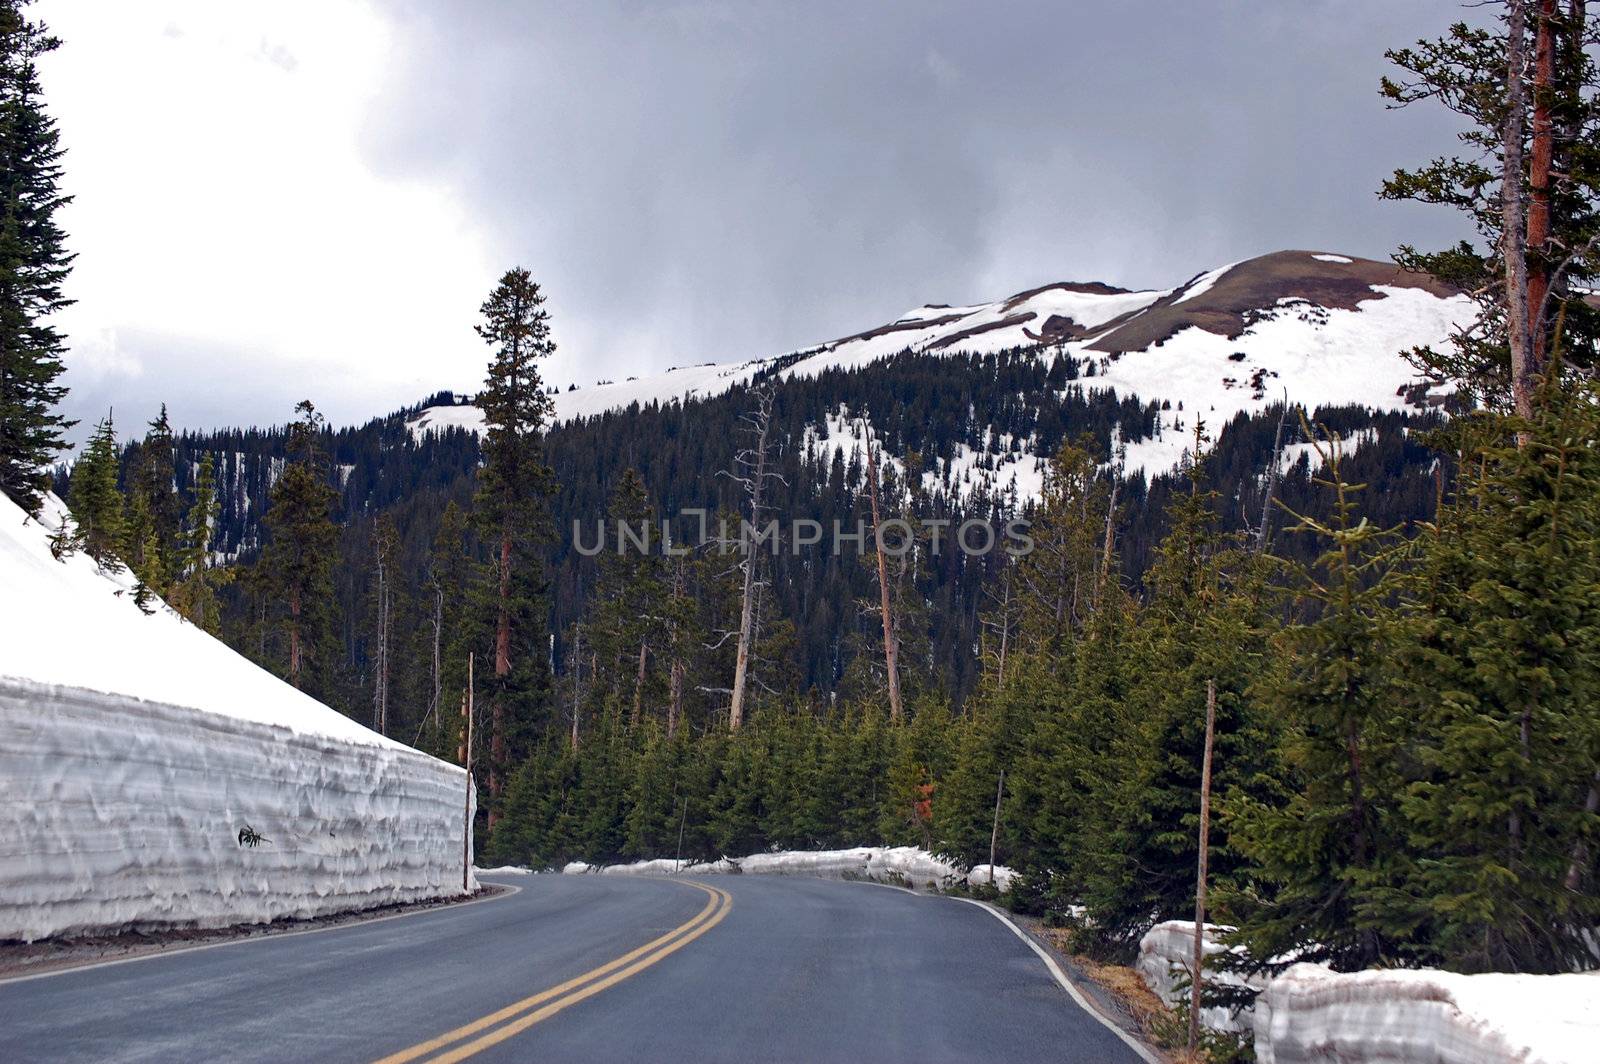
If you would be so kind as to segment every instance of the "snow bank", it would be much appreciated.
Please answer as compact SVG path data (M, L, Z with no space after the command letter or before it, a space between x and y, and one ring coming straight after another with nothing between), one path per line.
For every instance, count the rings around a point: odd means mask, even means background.
M1595 1061L1600 1038L1600 973L1541 976L1501 974L1462 975L1435 971L1382 970L1340 974L1318 964L1295 964L1272 982L1256 1001L1254 1023L1257 1057L1261 1064L1296 1064L1315 1061L1423 1061L1453 1064L1505 1061L1547 1064Z
M1205 929L1206 980L1213 985L1247 986L1260 990L1253 1007L1235 1014L1217 1005L1202 1009L1201 1022L1216 1031L1253 1032L1259 1064L1427 1062L1431 1064L1488 1064L1492 1062L1551 1064L1594 1060L1600 1037L1600 973L1547 976L1488 974L1469 976L1430 970L1380 970L1342 974L1317 964L1297 963L1275 978L1214 971L1212 959L1230 950L1217 939L1228 929L1208 924ZM1169 921L1157 925L1141 939L1137 970L1152 991L1173 1007L1188 1000L1188 988L1178 989L1193 960L1193 921Z
M1141 938L1136 969L1148 987L1172 1008L1189 1001L1188 976L1192 966L1194 921L1173 920L1159 923ZM1230 929L1208 924L1204 928L1203 952L1207 960L1205 978L1211 985L1250 986L1258 988L1266 984L1259 976L1247 980L1235 973L1215 971L1213 958L1231 951L1217 939ZM1251 1018L1247 1009L1236 1016L1225 1006L1202 1007L1200 1019L1205 1026L1218 1031L1242 1032L1250 1029Z
M48 532L60 519L60 503L52 499L43 522L30 522L12 502L0 496L0 582L6 597L0 616L0 939L34 940L48 936L162 926L214 927L320 914L460 894L465 781L463 771L371 732L264 672L161 606L148 617L133 603L126 577L106 577L82 554L57 562L48 551ZM239 840L246 828L262 837L252 848Z
M917 847L864 847L829 851L781 851L734 859L724 858L714 862L697 862L657 859L622 865L599 866L574 861L562 868L565 874L653 875L735 873L769 875L796 875L822 878L866 880L934 889L946 888L966 878L957 867ZM998 871L1010 875L1005 868Z
M966 882L969 887L988 887L992 885L999 893L1008 893L1017 874L1014 870L1004 866L992 866L993 874L991 878L991 866L987 864L980 864L973 867L966 876Z

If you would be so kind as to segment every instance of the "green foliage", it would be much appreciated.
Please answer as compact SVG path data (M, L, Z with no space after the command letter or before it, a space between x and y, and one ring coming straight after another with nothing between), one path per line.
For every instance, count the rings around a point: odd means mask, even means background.
M214 635L220 632L221 621L218 591L232 581L233 571L213 565L210 545L219 510L214 461L208 453L202 459L195 479L193 498L179 542L174 571L175 579L168 597L170 604L200 629Z
M116 438L110 414L97 425L78 461L74 464L68 501L76 524L75 543L104 568L121 569L120 557L126 546L126 527L123 498L118 488L119 469Z
M267 592L275 599L288 644L286 674L295 687L308 687L314 694L326 688L331 667L331 630L332 568L338 531L331 514L338 494L328 482L326 460L318 443L324 420L308 400L296 406L298 418L291 429L289 456L272 491L270 506L263 522L271 537L263 551L260 563Z
M36 512L49 485L49 467L64 446L62 435L73 424L55 411L67 390L59 382L65 345L49 317L72 302L60 293L73 256L65 250L65 235L54 220L56 210L71 200L58 192L62 152L55 123L44 111L36 60L59 45L42 24L28 20L22 13L23 0L0 0L0 490L30 514Z
M1600 758L1600 469L1600 411L1592 385L1551 394L1517 447L1508 424L1465 465L1456 498L1423 539L1421 560L1407 590L1406 637L1397 642L1413 725L1410 739L1415 765L1404 791L1405 865L1386 914L1408 932L1420 960L1465 970L1556 971L1593 962L1583 937L1600 919L1592 854L1599 824L1591 802Z

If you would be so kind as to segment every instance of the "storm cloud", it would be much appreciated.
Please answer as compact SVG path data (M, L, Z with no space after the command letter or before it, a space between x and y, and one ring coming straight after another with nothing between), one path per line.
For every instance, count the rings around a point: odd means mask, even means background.
M237 310L185 320L176 298L162 314L94 306L133 269L98 272L89 264L131 238L111 209L67 217L83 273L70 323L101 348L72 371L77 413L167 400L179 424L280 421L303 391L347 422L385 411L440 387L474 388L486 355L471 331L476 306L504 266L525 264L547 289L561 350L547 374L563 385L792 349L879 324L922 302L974 303L1054 280L1100 280L1132 287L1168 286L1213 265L1280 248L1307 247L1384 258L1401 242L1435 246L1463 235L1449 212L1379 202L1375 189L1390 170L1454 149L1455 124L1435 109L1387 113L1376 92L1384 52L1473 13L1443 0L1090 3L504 3L291 4L270 16L232 11L224 28L196 4L145 4L133 18L192 48L223 37L248 50L267 113L292 112L270 161L304 177L232 206L265 213L271 224L234 233L221 202L210 221L184 217L185 181L226 181L228 158L172 182L167 239L150 253L178 286L198 268L222 273L264 260L256 315L236 292ZM147 108L149 159L118 159L94 146L111 123L103 93L140 91L152 64L135 55L118 70L52 57L46 89L59 94L70 176L81 199L111 185L110 165L168 166L159 145L183 136L177 117ZM39 6L74 46L117 27L48 2ZM364 181L394 199L364 230L342 228L372 205ZM238 370L219 381L195 370L208 349ZM294 108L317 135L294 137ZM185 91L182 83L160 86L155 102ZM332 203L297 211L320 193Z

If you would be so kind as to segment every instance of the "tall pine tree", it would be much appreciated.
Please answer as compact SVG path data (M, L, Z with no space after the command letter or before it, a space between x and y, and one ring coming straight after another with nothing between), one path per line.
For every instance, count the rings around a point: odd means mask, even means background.
M492 607L495 619L492 679L486 693L490 707L489 763L490 829L497 819L505 781L527 747L535 706L548 695L547 621L545 604L548 582L537 548L547 525L545 499L553 490L553 476L543 457L542 436L553 407L539 374L538 362L556 351L543 292L525 268L508 269L480 310L484 320L475 331L495 350L478 403L485 422L476 516L485 539L492 545Z
M44 111L35 60L60 44L40 23L29 21L22 12L25 0L0 0L0 490L28 512L36 512L49 482L49 467L63 446L62 433L73 424L55 411L67 390L57 382L62 372L63 339L47 319L70 302L60 291L73 257L65 251L64 235L53 219L57 209L70 200L57 192L62 152L54 121Z

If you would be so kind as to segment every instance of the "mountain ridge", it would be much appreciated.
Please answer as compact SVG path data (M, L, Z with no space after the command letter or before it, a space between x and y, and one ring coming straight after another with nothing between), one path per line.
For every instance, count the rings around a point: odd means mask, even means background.
M1197 413L1213 426L1287 398L1310 405L1355 405L1377 410L1427 409L1443 402L1442 385L1419 376L1403 356L1410 348L1441 344L1476 311L1468 297L1434 280L1387 263L1329 252L1287 249L1205 270L1173 288L1132 290L1099 282L1068 281L1041 285L993 302L963 305L923 304L882 325L774 357L682 368L560 392L554 396L558 424L640 405L707 400L768 372L781 381L869 365L903 352L990 354L1027 348L1084 359L1091 365L1077 387L1114 391ZM1159 422L1154 438L1132 444L1124 461L1129 471L1162 472L1180 462L1193 422L1175 414ZM469 405L425 407L407 422L414 438L449 427L481 431L481 416Z

